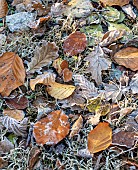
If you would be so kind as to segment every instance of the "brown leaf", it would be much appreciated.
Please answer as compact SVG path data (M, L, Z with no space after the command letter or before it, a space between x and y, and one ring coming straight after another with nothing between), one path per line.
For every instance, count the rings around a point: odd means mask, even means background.
M68 82L72 80L72 75L73 75L72 71L71 71L67 68L65 68L62 73L63 73L63 78L64 82Z
M15 120L20 121L24 118L24 112L21 110L14 110L8 109L4 109L3 111L3 115L6 116L8 116L15 119Z
M11 91L24 84L25 76L25 69L22 60L19 56L12 52L5 52L0 58L0 92L2 96L10 96L8 95L12 92Z
M100 0L101 3L105 6L110 6L117 5L122 7L123 6L127 4L129 4L129 0Z
M8 162L1 157L0 158L0 169L3 169L4 167L4 170L7 165L8 167Z
M75 122L72 127L71 132L69 136L71 138L77 134L78 134L83 125L83 119L81 115L79 117Z
M113 57L116 62L120 65L126 66L125 67L130 69L134 71L137 71L138 69L138 48L132 47L128 47L126 48L125 48L121 50L116 53L115 53L114 57Z
M69 35L69 37L64 41L63 48L65 53L70 56L76 55L84 51L86 47L87 43L87 39L85 34L78 31L75 32Z
M40 71L43 66L47 66L50 62L58 57L58 48L54 42L50 43L52 42L48 42L44 41L42 45L42 47L38 47L38 46L36 47L34 57L33 57L31 62L28 64L28 68L27 71L31 73L34 73L36 71Z
M42 4L39 2L37 2L33 1L32 4L31 8L36 10L37 11L37 15L40 16L42 16L47 15L50 10L50 7L46 7Z
M7 0L0 0L0 18L2 18L6 16L8 11L8 5L6 1Z
M39 83L40 84L48 85L53 82L55 82L56 75L54 73L50 72L45 72L44 74L40 75L38 75L35 79L31 79L30 82L30 86L33 91L35 89L35 85Z
M119 145L120 146L124 146L129 148L133 147L134 143L134 142L136 139L137 137L138 139L138 134L135 133L137 132L130 132L124 131L120 131L118 132L113 135L113 144Z
M114 42L115 41L116 41L121 38L126 34L126 31L124 30L111 30L113 31L109 31L105 33L100 44L100 46L107 46Z
M46 88L47 92L48 92L48 94L57 99L64 99L68 97L74 92L75 88L75 86L63 84L58 83L54 82L54 83L49 84L50 86Z
M107 57L103 50L100 46L96 46L94 49L94 51L90 53L89 54L84 60L87 61L89 61L89 64L87 69L86 72L91 73L92 77L96 82L98 84L100 84L102 81L102 75L101 75L103 70L107 70L111 65L111 62Z
M29 103L27 102L29 102L27 98L24 96L17 96L13 98L6 98L5 101L7 105L10 109L24 109L29 106L28 105Z
M4 136L4 140L3 138L0 142L0 153L2 154L6 154L4 153L10 152L11 149L14 149L14 145Z
M55 60L54 59L53 66L55 68L59 75L61 75L63 70L66 68L68 68L68 62L66 60L62 60L62 58L59 58Z
M133 0L133 5L137 7L138 10L138 0Z
M88 135L88 150L91 152L89 153L94 153L104 150L109 147L112 142L112 130L109 126L109 123L103 122L104 123L99 123L93 130L92 129Z
M70 125L68 121L68 116L66 116L61 110L57 110L52 112L48 115L48 116L42 119L34 124L33 134L35 138L37 143L40 144L45 145L43 144L50 145L56 144L68 135L70 127Z

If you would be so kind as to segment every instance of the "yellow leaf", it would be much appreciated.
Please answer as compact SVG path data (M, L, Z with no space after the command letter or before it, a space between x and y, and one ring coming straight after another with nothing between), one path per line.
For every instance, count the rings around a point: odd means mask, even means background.
M75 86L71 85L62 84L54 82L54 83L49 84L50 86L46 88L46 89L48 93L48 94L57 99L64 99L68 97L74 92L75 88Z
M109 126L109 123L103 122L99 123L93 130L92 129L88 135L88 149L92 154L104 150L109 147L112 142L112 130Z

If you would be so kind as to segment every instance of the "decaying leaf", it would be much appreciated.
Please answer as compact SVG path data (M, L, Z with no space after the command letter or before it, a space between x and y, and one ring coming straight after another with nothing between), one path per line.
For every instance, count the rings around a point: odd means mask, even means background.
M23 119L25 114L24 113L22 110L14 110L8 109L4 109L3 111L3 115L6 116L8 116L15 119L15 120L20 121Z
M91 73L92 77L96 82L98 84L100 84L102 81L102 75L101 75L103 70L107 70L111 65L111 61L107 58L106 57L105 59L106 55L103 51L103 50L100 46L96 46L93 52L89 53L89 54L84 60L89 62L88 68L87 68L86 72Z
M89 99L88 102L87 107L90 113L91 112L98 112L99 108L100 110L101 104L101 98L99 97L94 97L96 98Z
M119 65L121 65L125 66L125 67L130 69L134 71L137 71L138 69L138 48L132 47L129 47L125 48L121 50L116 53L115 52L114 59Z
M5 169L6 166L8 166L8 162L1 157L0 158L0 169Z
M24 108L28 107L28 103L29 103L28 99L24 96L17 96L13 98L12 97L10 98L6 98L5 101L7 105L10 109L26 109Z
M72 75L73 75L72 71L71 71L67 68L65 68L62 73L63 73L63 78L64 82L68 82L72 80Z
M129 85L131 90L132 90L133 95L134 94L138 93L138 73L136 73L131 80Z
M14 149L14 145L4 136L4 140L3 138L0 142L0 155L3 154L10 152L11 149Z
M48 86L46 89L48 93L48 94L57 99L61 99L61 100L66 98L70 96L74 91L75 90L75 86L71 85L62 84L54 82L54 83L49 84L49 88Z
M78 134L83 125L83 119L81 115L79 117L75 122L72 127L71 132L69 136L71 138L77 134Z
M0 18L2 18L6 16L8 11L8 5L6 1L7 0L0 0Z
M129 4L129 0L100 0L101 3L105 6L110 6L117 5L122 7L123 6L127 4Z
M50 72L45 72L44 74L40 75L38 75L35 79L31 79L30 82L30 86L33 91L35 89L35 85L39 83L40 84L49 85L51 83L55 82L56 75L54 73Z
M138 0L133 0L134 7L135 6L136 6L138 10Z
M76 55L84 51L86 47L87 43L86 35L85 34L78 31L77 31L73 33L69 35L69 36L64 42L63 46L64 52L70 56Z
M88 124L92 124L93 126L98 124L100 122L100 118L101 114L97 113L94 115L90 116L88 120L87 121Z
M40 71L42 67L47 65L51 62L58 57L58 48L54 42L50 43L52 42L48 42L44 41L42 47L36 47L34 57L33 56L32 61L28 64L28 68L27 71L31 73L34 73L36 71Z
M11 91L24 84L25 76L25 69L21 58L13 52L5 52L0 58L0 92L2 96L10 96L8 95L12 92Z
M9 132L13 132L15 135L25 137L27 136L27 130L26 132L28 123L28 118L25 118L21 121L20 122L16 120L15 119L8 116L2 116L4 117L0 117L0 122Z
M88 149L92 154L100 151L104 150L109 147L112 142L112 130L109 126L109 123L104 122L102 123L103 122L99 123L93 130L92 129L88 135Z
M78 88L81 89L76 91L83 97L87 99L94 96L97 96L97 89L94 84L94 83L87 80L83 75L75 74L74 76L73 74L74 83L75 81L75 86L78 86Z
M102 40L100 44L100 46L107 46L114 42L115 41L116 41L121 38L126 34L126 31L124 30L112 30L114 31L109 31L105 33Z
M33 134L35 138L37 143L40 144L45 145L43 144L50 145L56 144L68 135L70 127L70 125L68 121L68 116L66 116L61 110L57 110L52 112L48 115L48 116L44 118L39 121L37 121L34 125Z
M138 134L135 132L120 131L116 133L113 135L113 144L119 145L120 146L124 146L129 148L133 147L135 141L138 137Z

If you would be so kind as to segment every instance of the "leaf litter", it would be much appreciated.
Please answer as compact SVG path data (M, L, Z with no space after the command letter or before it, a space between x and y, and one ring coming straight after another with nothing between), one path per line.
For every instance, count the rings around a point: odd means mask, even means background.
M95 1L85 0L58 1L34 0L14 0L11 4L11 0L0 1L0 17L2 18L0 25L0 34L2 38L0 44L0 95L1 93L0 102L1 111L0 118L0 159L2 168L14 169L15 166L18 169L38 169L46 167L48 169L116 169L137 167L138 116L137 113L138 108L137 101L138 96L137 75L138 68L137 61L137 49L136 40L138 35L137 22L137 1L133 0L132 2L119 0L110 1L106 0Z

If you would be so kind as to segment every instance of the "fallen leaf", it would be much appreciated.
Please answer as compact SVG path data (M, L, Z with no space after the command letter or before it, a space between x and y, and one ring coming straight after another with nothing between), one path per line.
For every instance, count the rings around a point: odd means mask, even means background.
M131 4L130 4L123 6L122 9L125 13L133 19L136 19L136 15L133 10L133 8Z
M42 67L47 65L51 62L58 57L58 48L54 42L50 43L52 42L48 42L44 41L42 45L42 47L38 47L38 45L35 50L34 57L33 57L31 62L28 64L28 68L27 71L31 73L34 73L36 71L40 71Z
M100 0L101 3L105 6L112 6L117 5L122 7L123 6L127 4L129 4L129 0Z
M13 6L15 6L21 3L23 3L23 0L13 0L12 5Z
M72 75L73 75L72 71L71 71L67 68L65 68L62 73L63 74L63 78L64 82L68 82L72 80Z
M31 79L30 82L30 86L32 90L34 90L36 85L36 84L40 84L49 85L51 83L55 82L56 75L54 73L50 72L45 72L44 74L40 75L38 75L35 79Z
M109 31L105 33L100 44L100 46L107 46L121 38L125 35L126 35L126 31L124 30L111 30L113 31Z
M111 65L111 61L107 58L106 57L105 59L106 55L103 51L103 50L100 46L96 46L94 49L94 51L90 53L89 54L84 60L89 62L89 63L88 67L86 71L87 73L91 73L92 77L92 79L94 79L98 85L99 84L102 82L102 75L101 75L103 70L107 70Z
M116 145L123 146L127 147L128 148L134 147L133 146L136 139L137 137L138 139L138 134L135 132L120 131L114 134L113 135L113 139L112 143Z
M88 118L87 123L93 125L93 126L98 124L100 122L100 118L101 114L97 113L94 115L92 115Z
M81 115L79 117L75 122L72 127L69 137L71 138L75 136L77 134L78 134L83 125L83 119Z
M39 121L37 121L34 125L33 134L35 138L37 143L40 144L45 145L43 144L50 145L56 144L68 135L70 127L70 125L68 121L68 116L66 116L61 110L57 110L52 112L48 115L48 116L44 118Z
M6 116L8 116L15 119L15 120L20 121L23 119L25 114L24 113L22 110L14 110L8 109L4 109L3 111L3 115Z
M138 69L138 48L132 47L128 47L126 48L122 48L124 49L120 50L116 53L115 54L113 58L116 62L117 64L125 66L125 67L130 69L134 71L137 71Z
M134 109L131 107L125 107L127 108L123 108L119 111L120 113L118 120L119 123L125 116L130 114Z
M79 88L77 91L78 94L87 99L94 96L97 96L97 89L94 84L94 83L87 80L83 75L82 75L77 74L73 75L73 77L75 85L76 86Z
M109 126L109 123L103 122L99 123L93 130L92 129L88 135L88 148L89 152L93 154L94 153L104 150L109 147L112 142L112 130Z
M10 96L8 95L12 92L11 91L24 84L25 78L25 69L22 60L19 56L12 52L5 52L0 58L0 92L2 96Z
M50 13L50 7L47 6L47 7L42 4L43 3L33 1L31 7L31 8L36 10L37 12L38 17L39 16L43 16L48 14L49 11Z
M4 136L4 140L3 138L0 142L0 156L2 154L9 153L11 149L14 149L14 145Z
M138 73L136 73L132 78L130 82L129 86L132 91L132 94L134 94L138 93Z
M75 86L71 85L62 84L54 82L54 83L49 84L49 88L48 86L46 89L48 93L48 94L57 99L61 99L61 100L66 98L70 96L74 91L75 90Z
M85 149L83 149L79 150L77 155L80 157L85 158L92 158L92 155L87 148Z
M10 98L6 98L5 101L7 105L10 109L26 109L24 108L28 107L29 102L27 98L24 96L17 96L13 98L12 97Z
M59 58L55 60L54 59L53 66L55 68L59 75L62 75L62 71L66 68L68 68L68 62L66 60L62 60L62 58Z
M8 166L8 162L1 157L0 158L0 169L5 169L6 166Z
M8 5L6 1L7 0L0 0L0 18L2 18L6 16L8 11Z
M138 10L138 0L133 0L133 5L137 7Z
M77 31L73 33L69 35L69 36L64 42L63 46L64 52L70 56L76 55L84 51L86 47L87 43L87 39L85 34L78 31Z
M100 109L101 105L101 98L99 97L94 97L96 98L89 99L88 102L87 107L90 113L91 112L96 112Z

